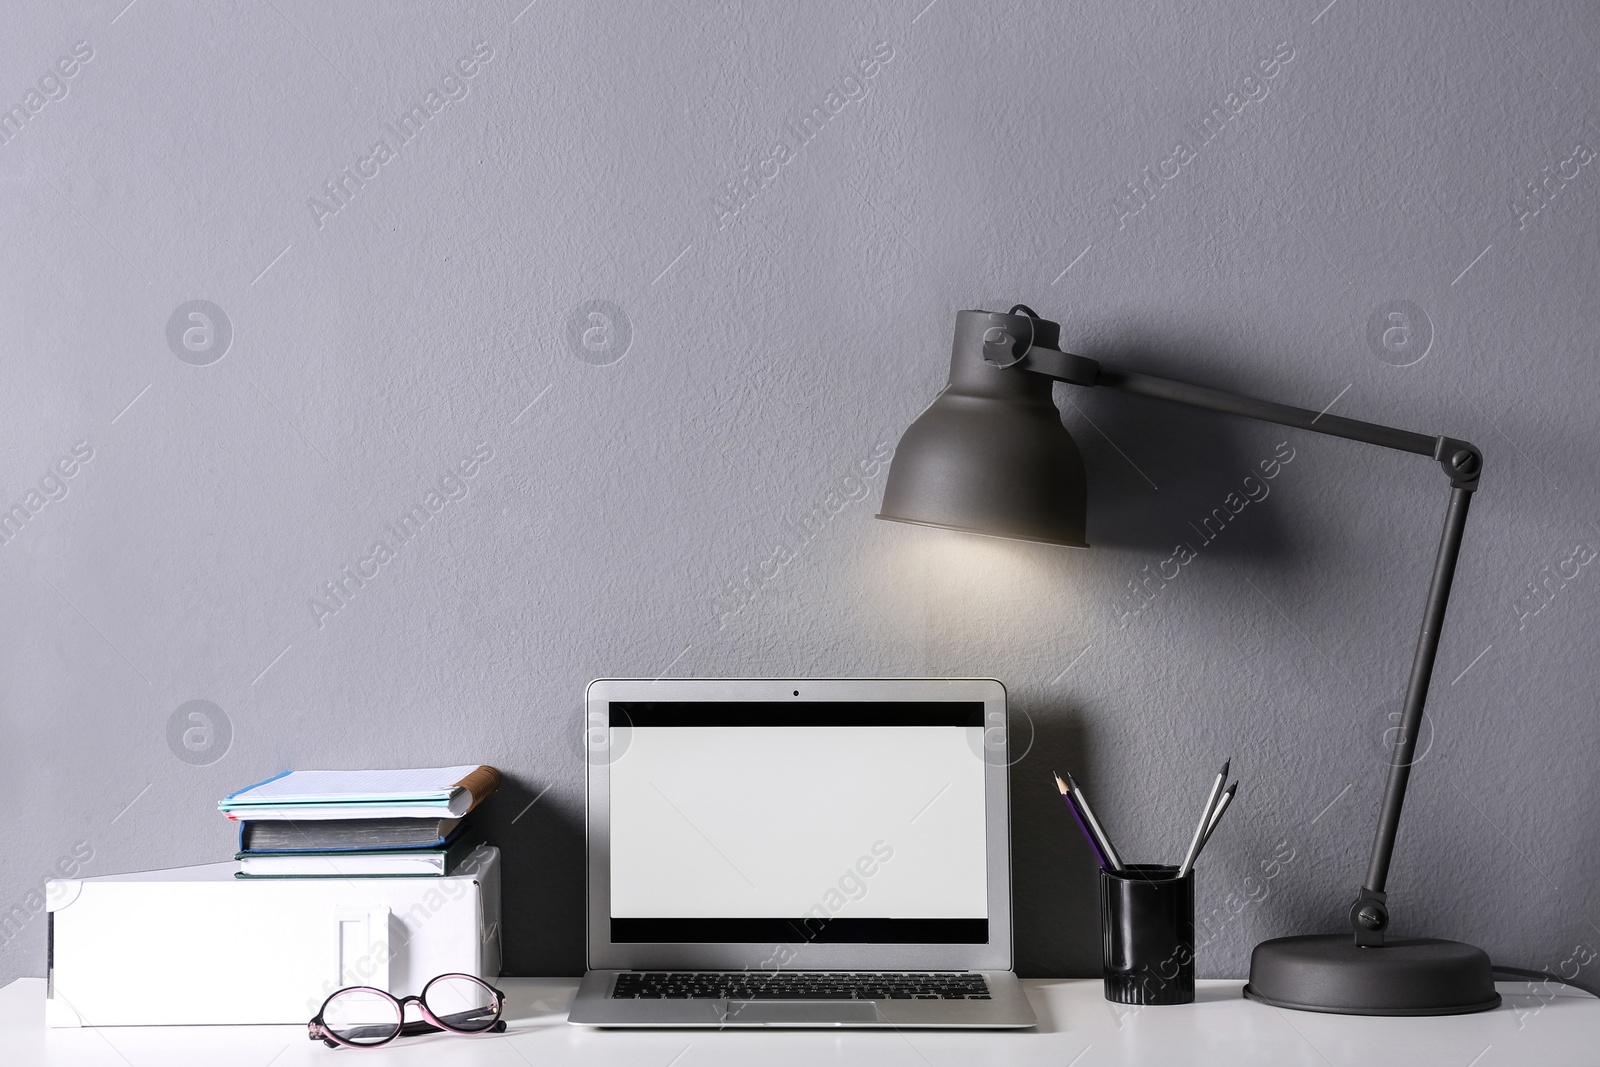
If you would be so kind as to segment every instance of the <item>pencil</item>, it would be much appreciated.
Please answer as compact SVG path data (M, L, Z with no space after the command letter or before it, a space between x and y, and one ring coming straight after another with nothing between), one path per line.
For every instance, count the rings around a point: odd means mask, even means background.
M1054 774L1055 781L1063 799L1079 829L1088 843L1101 869L1109 869L1109 861L1096 838L1087 825L1079 808L1066 783L1058 774Z
M1215 831L1223 813L1231 802L1238 788L1238 782L1236 781L1226 789L1219 799L1211 817L1200 845L1200 853L1207 845L1211 837ZM1195 859L1199 858L1198 852Z
M1189 873L1198 855L1204 835L1210 823L1227 777L1232 759L1225 762L1210 790L1183 862L1178 871L1176 877L1181 879Z
M1099 843L1112 871L1123 871L1123 865L1108 836L1100 824L1080 786L1069 772L1067 778L1071 793L1083 815L1085 821Z

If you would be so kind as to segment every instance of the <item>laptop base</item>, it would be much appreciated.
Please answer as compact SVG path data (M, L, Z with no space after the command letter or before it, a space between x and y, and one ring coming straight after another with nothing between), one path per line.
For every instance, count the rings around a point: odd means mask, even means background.
M912 1028L1017 1029L1035 1026L1037 1019L1019 981L1012 972L983 971L991 1000L814 1000L612 999L611 992L618 976L628 972L616 970L593 970L585 975L567 1018L570 1023L589 1027L698 1028Z

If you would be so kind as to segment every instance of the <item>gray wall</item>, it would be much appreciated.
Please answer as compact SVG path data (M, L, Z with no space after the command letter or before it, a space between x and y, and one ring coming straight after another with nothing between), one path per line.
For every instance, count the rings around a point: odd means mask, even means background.
M489 820L507 855L509 973L581 970L582 688L592 676L986 675L1012 692L1019 967L1028 974L1090 974L1096 966L1095 878L1048 779L1052 767L1077 771L1133 858L1174 856L1216 763L1232 755L1243 789L1201 870L1202 973L1240 976L1260 938L1337 927L1363 870L1384 764L1447 491L1430 461L1087 391L1057 396L1091 467L1091 552L988 541L872 521L883 477L845 480L941 387L955 310L1031 303L1087 356L1479 443L1488 457L1440 657L1436 695L1389 889L1400 929L1475 940L1501 961L1552 968L1600 937L1595 625L1600 620L1594 383L1600 17L1587 5L1287 3L990 7L962 0L790 6L489 1L472 8L112 2L14 9L0 47L0 104L22 107L2 146L0 504L24 506L0 553L0 694L4 710L0 979L43 972L42 879L58 863L93 874L220 860L234 848L216 798L287 767L491 761L511 777ZM324 591L419 503L428 521L341 604ZM1196 526L1286 440L1294 458L1207 544ZM419 103L426 120L408 141L389 127ZM790 125L819 106L826 120L808 143ZM796 558L762 567L787 537ZM1182 540L1197 558L1162 567ZM441 482L476 453L473 477Z

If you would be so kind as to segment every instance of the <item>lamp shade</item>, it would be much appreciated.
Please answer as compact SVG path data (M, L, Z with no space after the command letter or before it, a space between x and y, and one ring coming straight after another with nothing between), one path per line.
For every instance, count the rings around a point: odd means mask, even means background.
M985 336L1003 341L990 349L1001 362L1011 359L1005 338L1019 338L1048 348L1058 345L1058 327L1047 321L967 309L957 315L948 385L902 435L886 478L881 519L1075 547L1085 547L1086 479L1081 455L1052 401L1052 381L1047 377L985 361Z

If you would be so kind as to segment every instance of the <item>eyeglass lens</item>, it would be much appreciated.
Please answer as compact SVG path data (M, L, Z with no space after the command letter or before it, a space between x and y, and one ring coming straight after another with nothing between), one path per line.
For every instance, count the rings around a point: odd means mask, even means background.
M425 987L421 996L425 1007L444 1025L461 1032L479 1032L491 1028L500 1018L499 999L491 988L482 982L465 975L443 975L434 979Z
M353 988L339 991L326 1002L322 1012L323 1025L339 1039L357 1045L377 1044L392 1038L402 1026L402 1012L396 1000L374 990Z

